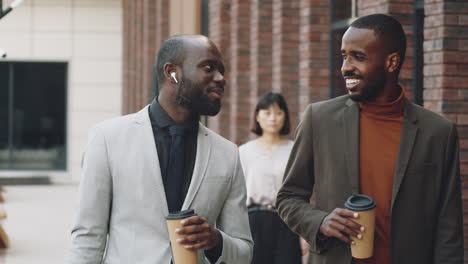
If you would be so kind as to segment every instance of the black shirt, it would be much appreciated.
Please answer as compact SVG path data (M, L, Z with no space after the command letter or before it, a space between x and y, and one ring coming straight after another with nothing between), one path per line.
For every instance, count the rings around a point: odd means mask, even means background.
M169 162L171 139L169 132L169 127L176 124L175 122L161 106L155 97L149 108L149 114L156 146L164 187L166 190L168 173L167 175L167 170ZM184 182L182 183L183 187L181 204L183 204L190 185L195 163L197 146L198 124L198 118L197 118L180 125L187 127L189 131L186 140L186 155L184 167ZM223 246L221 234L218 232L219 244L215 247L204 252L206 256L213 264L217 261L221 255Z
M165 190L167 186L167 170L169 162L171 142L171 137L169 133L169 127L176 124L172 119L160 105L155 97L149 108L149 114L153 131L163 182ZM181 205L185 199L191 180L195 163L196 157L198 126L198 120L191 120L181 125L188 128L188 133L185 146L186 152L185 164L179 164L184 167L184 182L182 183L183 187L181 200Z

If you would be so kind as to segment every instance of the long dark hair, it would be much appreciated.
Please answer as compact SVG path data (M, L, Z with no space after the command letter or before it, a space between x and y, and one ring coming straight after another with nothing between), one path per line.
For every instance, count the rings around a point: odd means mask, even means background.
M280 135L288 135L290 132L290 121L288 108L286 102L283 97L280 93L269 92L261 96L256 106L254 116L253 127L251 131L259 136L263 134L262 128L256 119L259 111L263 109L268 109L272 105L276 103L279 107L285 114L285 118L283 126L280 131L279 130Z

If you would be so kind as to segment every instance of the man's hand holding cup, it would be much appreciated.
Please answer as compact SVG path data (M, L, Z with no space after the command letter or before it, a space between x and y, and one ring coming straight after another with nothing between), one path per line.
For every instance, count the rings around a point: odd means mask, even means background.
M351 220L359 218L359 214L350 210L342 208L336 208L328 215L324 219L320 227L320 232L319 239L324 238L335 237L349 244L356 243L350 237L354 237L358 239L362 239L362 234L359 233L364 231L364 227Z
M205 218L198 216L193 216L180 221L182 226L176 229L176 233L182 237L178 238L177 242L181 244L186 248L196 250L200 249L207 250L212 248L216 246L219 242L218 230L211 226Z

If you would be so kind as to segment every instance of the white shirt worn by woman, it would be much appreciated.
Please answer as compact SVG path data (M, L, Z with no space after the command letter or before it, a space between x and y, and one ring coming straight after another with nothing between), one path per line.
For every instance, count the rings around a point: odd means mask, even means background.
M293 146L293 141L287 140L273 150L269 151L256 139L248 142L239 147L240 157L241 162L246 181L247 193L247 207L253 204L262 205L275 205L277 193L282 184L283 177L290 153Z

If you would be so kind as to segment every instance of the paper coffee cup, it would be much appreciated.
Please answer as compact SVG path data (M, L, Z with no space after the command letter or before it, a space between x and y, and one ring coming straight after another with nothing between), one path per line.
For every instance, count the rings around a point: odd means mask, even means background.
M176 233L176 229L182 226L180 222L183 219L196 215L192 209L182 211L170 213L166 218L167 225L170 238L173 260L173 264L197 264L197 250L188 249L184 248L183 245L177 242L177 238L185 237Z
M374 236L375 224L375 211L376 203L371 197L364 195L356 194L351 196L346 200L345 204L345 208L353 211L358 213L359 215L358 219L353 218L351 220L359 224L365 228L364 232L361 231L362 239L358 239L354 237L350 238L356 243L351 245L351 252L353 257L359 259L363 259L373 257Z

